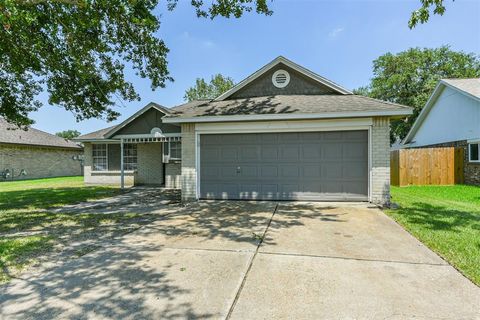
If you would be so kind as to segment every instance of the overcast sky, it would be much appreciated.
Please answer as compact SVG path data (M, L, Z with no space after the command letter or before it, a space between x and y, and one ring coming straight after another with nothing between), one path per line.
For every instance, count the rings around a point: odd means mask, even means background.
M52 133L75 128L83 134L120 122L151 101L169 107L182 103L185 89L193 85L197 77L209 78L214 74L219 73L232 77L237 83L279 55L283 55L289 59L349 89L353 89L368 83L372 75L372 60L387 52L396 53L412 47L436 47L449 44L453 50L480 53L480 0L445 1L447 9L444 16L432 16L429 22L410 31L407 24L411 11L419 6L420 0L380 0L374 1L340 0L322 1L277 0L269 4L274 15L267 17L251 13L237 20L221 18L214 20L196 18L193 8L185 1L181 0L176 10L168 13L163 0L158 10L162 24L158 36L164 39L170 50L168 57L169 70L175 81L152 93L149 80L136 78L129 70L128 79L132 81L143 99L139 102L116 101L118 110L123 115L112 124L99 119L92 119L77 123L72 114L46 103L46 96L42 96L45 106L31 115L36 122L34 127Z

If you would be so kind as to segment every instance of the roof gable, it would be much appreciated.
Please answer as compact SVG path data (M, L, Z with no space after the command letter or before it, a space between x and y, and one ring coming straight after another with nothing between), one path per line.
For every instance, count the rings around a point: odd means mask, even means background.
M476 80L480 87L480 79L441 79L438 83L425 105L415 121L407 135L403 141L403 145L411 142L415 136L415 135L426 119L430 111L435 105L438 99L442 93L447 87L460 93L461 94L466 96L477 101L480 101L480 88L476 88L475 84ZM473 83L465 83L465 80L473 80ZM474 90L469 90L470 87ZM475 95L479 93L479 96Z
M115 135L128 134L148 134L152 128L161 126L162 122L161 118L166 115L170 114L169 110L155 103L151 102L124 121L107 132L104 133L104 138L108 139Z
M220 101L229 99L255 97L260 96L294 94L351 94L350 91L319 75L281 56L275 59L248 77L226 92L215 99L215 101ZM272 82L273 72L282 69L290 73L290 83L284 88L276 88Z

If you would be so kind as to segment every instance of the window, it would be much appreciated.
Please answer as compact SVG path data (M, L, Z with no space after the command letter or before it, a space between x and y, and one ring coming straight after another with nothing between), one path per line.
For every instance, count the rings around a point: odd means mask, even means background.
M124 144L123 154L124 156L124 170L136 170L137 168L137 144Z
M165 142L164 145L164 162L168 162L170 160L181 160L181 142L177 141L175 142Z
M93 171L105 171L108 169L107 162L108 164L107 157L107 145L105 144L93 144L92 147L93 169Z
M170 147L170 159L175 160L180 160L181 158L181 143L179 142L171 142L169 143Z
M469 161L472 162L480 162L480 142L476 142L478 143L470 143L469 146Z

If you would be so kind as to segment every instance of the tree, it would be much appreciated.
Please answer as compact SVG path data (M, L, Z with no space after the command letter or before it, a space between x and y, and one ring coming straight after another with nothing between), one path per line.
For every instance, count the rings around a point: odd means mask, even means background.
M480 57L472 53L468 53L452 51L447 45L436 49L420 48L412 48L397 54L387 53L373 61L373 78L368 86L359 88L355 92L374 98L414 107L413 115L405 119L392 121L391 126L391 142L404 138L410 129L440 79L445 78L467 78L480 77Z
M138 76L150 79L152 90L165 87L166 83L174 80L169 75L167 64L168 47L156 34L160 27L159 18L153 12L160 0L1 0L0 5L0 115L10 122L24 127L33 123L27 114L42 107L37 95L47 90L49 104L60 106L72 112L78 121L90 118L105 118L110 121L118 117L119 113L114 108L122 99L130 101L140 99L131 82L126 81L124 70L127 64L133 68ZM214 0L205 5L202 0L190 1L198 17L214 19L219 16L240 18L245 12L254 10L258 13L268 15L272 13L266 4L267 0ZM178 0L166 0L168 10L174 10Z
M419 9L412 12L408 25L410 29L414 28L419 23L425 23L429 20L430 16L430 11L431 7L434 7L433 12L434 14L443 15L445 11L444 0L420 0L421 6Z
M194 86L186 90L184 97L185 100L189 102L191 101L205 99L214 99L234 86L234 81L229 77L225 77L221 74L217 74L211 77L210 83L208 83L202 78L197 78Z
M80 136L81 133L79 131L75 130L64 130L66 131L57 132L55 135L63 138L68 139L70 140L79 136Z

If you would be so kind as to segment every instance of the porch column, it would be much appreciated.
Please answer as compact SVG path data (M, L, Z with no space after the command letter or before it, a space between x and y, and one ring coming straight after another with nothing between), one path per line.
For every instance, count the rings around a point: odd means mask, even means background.
M120 150L120 154L121 160L120 159L121 173L121 189L124 190L124 140L125 139L121 138Z

